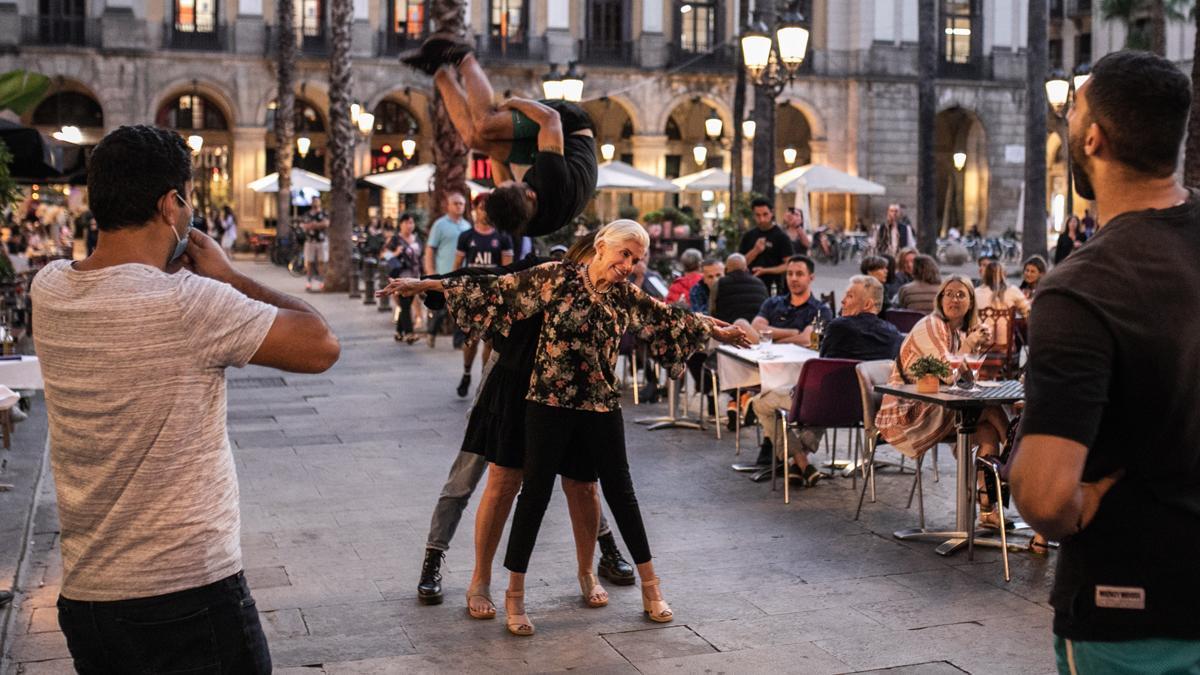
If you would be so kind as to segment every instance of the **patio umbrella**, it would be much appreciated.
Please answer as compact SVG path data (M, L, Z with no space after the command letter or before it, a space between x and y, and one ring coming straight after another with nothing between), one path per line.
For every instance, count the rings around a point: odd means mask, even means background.
M392 171L378 173L364 176L363 180L390 191L402 194L422 194L431 192L435 171L435 164L427 163Z
M361 182L369 183L371 187L377 187L401 194L423 194L432 192L435 173L435 165L430 163L393 171L369 174L360 178ZM491 188L469 180L465 184L473 197L482 192L490 192Z
M639 170L628 164L620 161L611 161L597 165L597 190L611 192L657 192L676 193L680 191L679 187L670 181Z
M297 168L291 168L291 186L293 190L305 189L320 192L328 192L331 188L330 180L320 175ZM279 192L278 175L275 171L248 184L249 189L259 193L272 192Z
M775 176L775 184L777 189L783 192L797 192L804 190L810 193L814 192L871 195L882 195L886 191L884 186L821 164L811 164L791 169Z
M64 156L64 148L50 140L36 129L0 119L0 142L3 142L13 156L9 169L11 176L16 180L23 182L40 182L57 179L61 181L67 165Z
M714 168L708 168L696 173L689 174L672 180L683 192L729 191L731 184L731 175L722 169ZM749 177L743 177L743 190L748 192L751 188L751 181Z

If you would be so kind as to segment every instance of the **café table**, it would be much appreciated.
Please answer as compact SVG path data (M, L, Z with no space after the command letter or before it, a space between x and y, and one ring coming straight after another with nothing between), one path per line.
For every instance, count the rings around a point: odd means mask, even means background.
M774 343L767 345L759 344L749 348L740 348L722 344L717 349L717 360L718 380L723 391L735 390L735 405L740 406L741 389L760 385L763 391L790 387L796 384L803 362L819 356L817 351L793 344ZM735 416L735 454L740 455L741 413ZM737 465L750 468L738 469L748 471L758 469L747 465Z
M893 535L896 539L938 542L935 552L946 557L966 546L968 530L974 526L972 519L972 481L974 477L971 458L971 440L983 411L988 406L1013 404L1024 398L1023 384L1019 381L1008 380L997 382L983 382L978 391L970 391L951 386L940 386L936 393L916 392L916 385L876 385L877 392L942 406L954 412L956 416L956 474L955 529L938 531L925 528L909 528L896 531ZM974 540L976 546L1002 547L1001 541L992 537L982 536L978 531Z

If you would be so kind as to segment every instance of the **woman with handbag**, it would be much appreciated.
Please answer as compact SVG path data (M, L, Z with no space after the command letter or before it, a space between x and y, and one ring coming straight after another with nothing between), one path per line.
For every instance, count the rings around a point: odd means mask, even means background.
M389 278L419 278L421 270L421 257L422 247L415 230L415 221L411 214L403 213L399 221L399 230L385 245L386 254L391 255L387 260ZM399 296L397 305L395 341L412 345L418 338L414 330L412 313L413 297Z

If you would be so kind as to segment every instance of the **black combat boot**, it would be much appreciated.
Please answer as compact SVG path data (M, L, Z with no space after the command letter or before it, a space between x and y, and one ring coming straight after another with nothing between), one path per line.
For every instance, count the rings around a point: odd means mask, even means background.
M444 552L431 548L427 548L418 588L418 597L421 604L432 605L442 604L443 599L441 585L440 567L444 557Z
M601 557L597 569L598 575L607 579L617 585L633 585L635 581L634 567L624 559L618 548L611 532L598 537L601 551Z

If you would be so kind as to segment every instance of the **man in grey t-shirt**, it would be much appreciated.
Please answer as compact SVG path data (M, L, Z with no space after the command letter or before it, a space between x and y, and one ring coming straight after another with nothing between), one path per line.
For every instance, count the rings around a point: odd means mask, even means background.
M97 249L83 262L55 261L38 273L32 286L35 343L43 372L50 429L51 460L57 491L64 573L58 606L60 623L77 669L86 672L270 672L270 654L242 570L237 476L226 428L225 368L252 363L294 372L321 372L331 367L341 353L338 341L322 317L310 305L262 286L234 270L215 241L191 229L191 155L177 133L146 126L125 126L107 135L94 150L88 168L89 201L100 231Z

